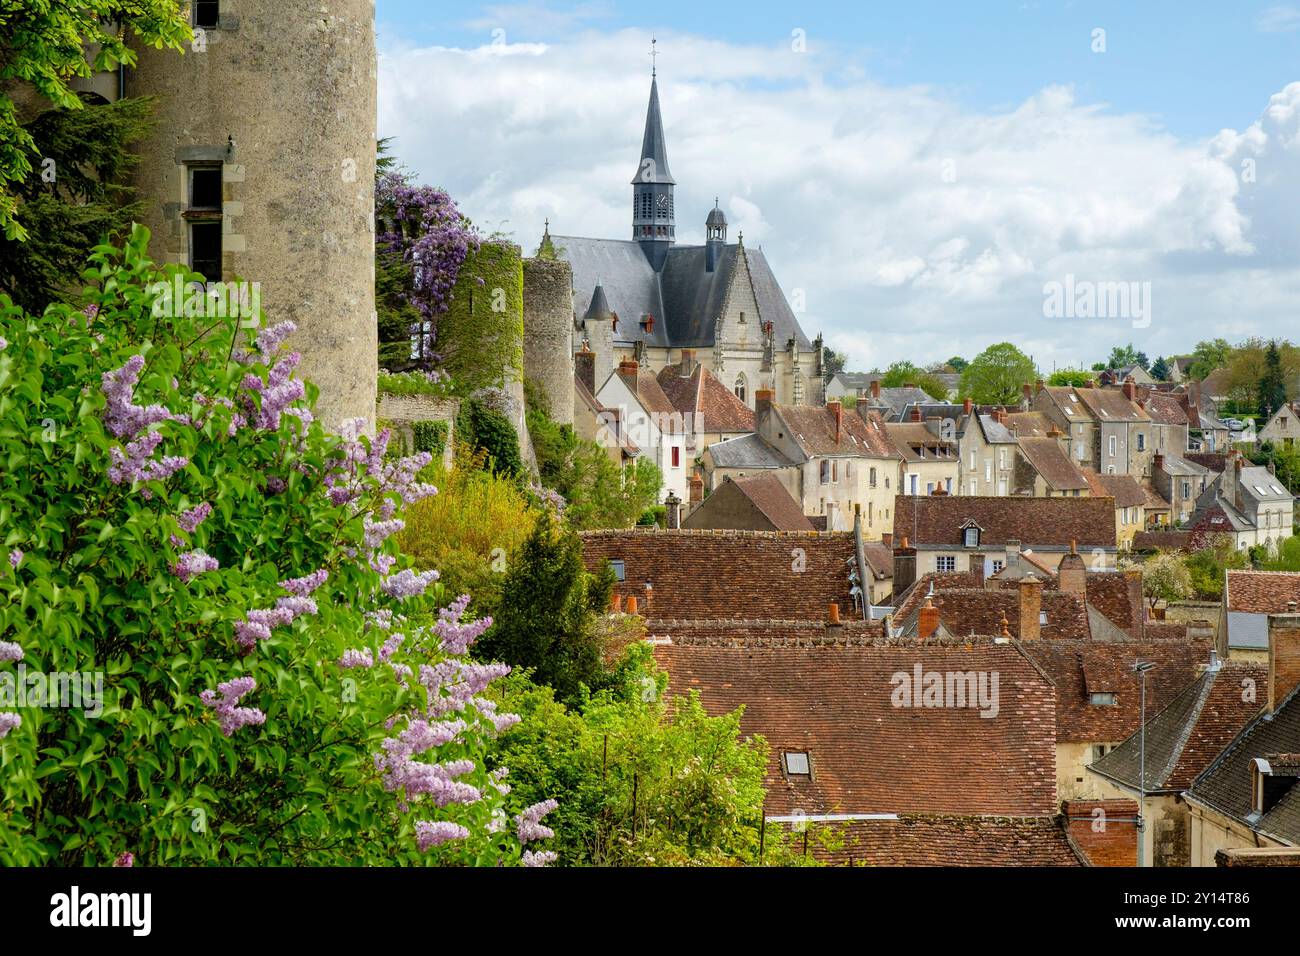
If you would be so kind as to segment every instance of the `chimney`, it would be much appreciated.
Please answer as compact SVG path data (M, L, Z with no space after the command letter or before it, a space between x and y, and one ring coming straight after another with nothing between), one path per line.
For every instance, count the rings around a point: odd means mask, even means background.
M756 421L761 418L770 411L774 400L774 392L770 389L759 389L754 392L755 409L754 407Z
M616 312L611 312L611 327L613 332L617 334L619 320L618 316Z
M636 595L629 595L626 599L626 613L629 615L636 615L638 612Z
M697 474L691 474L688 479L688 498L692 509L703 501L703 480L701 476Z
M834 422L834 430L835 442L838 446L841 442L843 414L842 403L837 400L827 402L826 406L831 412Z
M1163 453L1157 452L1153 458L1153 466L1155 470L1163 470L1165 461Z
M880 395L880 380L872 380L870 384L870 391L873 399L879 399Z
M1089 389L1097 389L1097 383L1095 379L1090 379L1085 382L1085 387Z
M1004 565L1004 569L1009 573L1005 576L1009 579L1014 579L1014 575L1010 572L1018 572L1020 567L1020 541L1015 539L1007 541L1005 546Z
M1200 403L1200 382L1194 381L1187 384L1187 394L1190 405L1195 408L1199 409Z
M639 369L638 362L634 359L623 359L620 363L618 369L618 374L627 386L634 396L638 394L638 373Z
M1024 383L1022 386L1022 392L1024 400L1027 404L1032 402L1033 396L1033 389L1030 383Z
M1040 615L1042 608L1042 583L1031 571L1021 579L1019 585L1019 640L1024 641L1037 641L1041 635Z
M670 491L664 502L666 511L666 527L669 529L679 529L680 527L682 501L674 493Z
M831 602L828 606L828 617L827 622L828 626L838 627L841 623L839 607L838 603Z
M1270 614L1268 618L1268 714L1274 714L1277 708L1300 683L1300 614L1289 611L1283 614Z
M1062 558L1057 570L1060 591L1077 595L1081 597L1086 597L1086 566L1082 558L1077 551L1077 541L1072 538L1070 553Z
M908 539L905 534L899 543L893 550L893 590L895 595L901 595L914 584L917 578L916 571L917 555L915 549L910 547Z
M963 413L968 416L972 414L973 408L973 404L972 400L968 395L963 402Z
M923 421L922 411L919 405L913 405L911 413L911 421L918 423Z
M1035 394L1045 388L1045 384L1044 380L1040 378L1036 381Z
M584 345L583 350L575 354L575 371L578 379L594 397L595 391L595 353Z
M1130 375L1125 380L1122 386L1123 395L1131 402L1136 400L1136 384Z
M932 598L927 597L925 605L920 609L918 623L918 637L922 640L927 640L933 636L938 629L940 617L939 609L934 607Z
M912 389L917 388L915 384L911 382L906 382L904 388L908 389Z
M1007 413L1005 408L1000 408L996 410L995 415L996 420L999 424L1006 425Z
M1126 580L1132 620L1136 622L1136 633L1130 634L1134 639L1141 640L1145 634L1146 610L1147 606L1143 593L1143 575L1140 568L1129 568L1123 572Z
M679 370L679 375L684 378L688 378L692 376L694 372L696 364L696 353L694 349L683 349L681 353L681 358Z
M882 545L886 548L892 550L893 537L892 532L882 532L881 539Z
M641 323L642 327L647 334L652 334L654 326L654 315L647 313L642 318Z

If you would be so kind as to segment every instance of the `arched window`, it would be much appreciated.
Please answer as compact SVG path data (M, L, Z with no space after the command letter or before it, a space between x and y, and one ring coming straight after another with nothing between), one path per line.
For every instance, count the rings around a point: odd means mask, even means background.
M747 402L747 381L745 375L740 373L735 380L734 391L735 395L743 402Z

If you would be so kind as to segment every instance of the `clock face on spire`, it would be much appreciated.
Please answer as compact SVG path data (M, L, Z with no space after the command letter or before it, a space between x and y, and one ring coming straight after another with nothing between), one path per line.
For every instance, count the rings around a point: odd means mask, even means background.
M660 195L658 198L658 208L660 212L666 214L669 208L670 197L666 193Z

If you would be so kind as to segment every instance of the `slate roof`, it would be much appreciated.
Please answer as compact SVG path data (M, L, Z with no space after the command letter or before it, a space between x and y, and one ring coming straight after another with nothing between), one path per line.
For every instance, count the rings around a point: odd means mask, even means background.
M589 570L597 570L605 559L624 560L625 580L614 587L618 597L637 596L640 614L649 619L776 618L824 621L830 603L837 603L846 616L852 615L848 561L855 555L851 532L780 532L637 528L581 532L583 559ZM644 606L646 578L652 581L651 606ZM796 548L803 556L797 562Z
M709 445L707 451L717 468L772 469L790 467L796 464L758 434L754 433L727 439Z
M662 274L656 274L637 241L552 235L557 257L571 263L575 302L588 301L599 282L610 309L620 317L613 341L623 347L641 340L652 346L711 348L714 344L716 321L721 312L732 275L744 255L760 314L752 317L754 342L760 341L760 323L772 322L775 346L782 349L792 336L803 351L812 348L779 286L762 251L726 244L713 273L705 269L705 246L669 246ZM644 314L654 315L653 328L647 333L639 321Z
M1141 724L1140 688L1137 676L1130 671L1133 663L1139 659L1157 664L1147 675L1147 715L1160 711L1198 677L1200 667L1208 661L1213 642L1206 640L1183 640L1101 643L1066 640L1043 640L1022 642L1023 649L1049 676L1057 688L1056 739L1062 743L1111 743L1125 740ZM1091 704L1091 693L1114 693L1115 705Z
M895 539L907 536L912 547L960 549L962 541L961 527L966 521L973 521L982 528L981 547L1004 545L1009 541L1019 541L1024 548L1040 551L1068 549L1072 540L1085 552L1095 547L1113 550L1116 546L1116 529L1113 503L1104 499L1064 497L1042 498L979 496L897 496L895 502Z
M1292 501L1293 497L1286 489L1283 483L1265 467L1255 466L1241 468L1240 481L1243 494L1258 503L1273 503L1281 501Z
M1190 787L1196 776L1206 768L1260 710L1260 700L1267 699L1267 667L1228 661L1213 670L1207 670L1146 722L1146 792L1180 792ZM1092 765L1094 771L1134 789L1138 789L1141 764L1141 740L1136 730L1124 742ZM1247 680L1255 681L1258 697L1244 701L1242 683ZM1151 678L1148 674L1148 714L1151 710Z
M685 643L674 634L671 643L654 646L655 659L668 671L670 695L699 690L704 707L714 715L744 707L741 733L763 735L769 744L767 814L912 812L950 814L1049 816L1055 812L1054 692L1051 684L1015 645L984 641L971 646L933 642L882 641L834 646L717 646ZM917 666L924 672L999 674L999 712L994 720L972 707L903 707L894 705L897 674L909 679ZM812 770L811 777L787 777L782 766L783 752L808 752ZM783 629L779 622L735 622L730 629L750 632L761 644Z
M1007 426L1001 423L991 414L979 414L978 419L986 441L992 444L1015 444L1017 439Z
M910 405L934 403L936 399L941 399L946 396L931 396L921 388L914 386L913 387L882 387L878 398L868 395L865 400L869 406L882 409L887 419L894 422L901 421L905 411Z
M722 527L715 517L722 500L719 496L741 495L769 524L772 531L798 531L811 532L816 530L776 474L766 473L757 475L728 478L708 496L698 509L692 512L683 527Z
M753 432L755 428L754 412L702 365L697 363L691 375L684 377L680 374L680 366L670 364L661 370L657 378L661 388L674 407L684 414L698 415L703 424L696 430L708 433Z
M1162 470L1171 476L1186 477L1198 477L1210 474L1210 469L1180 456L1166 453L1163 457Z
M1279 839L1291 845L1300 845L1300 786L1293 785L1270 810L1261 817L1252 814L1251 777L1250 763L1254 758L1293 752L1300 737L1300 689L1284 699L1271 716L1259 716L1252 720L1221 754L1193 783L1189 792L1193 798L1216 809L1263 834Z
M652 77L641 151L641 160L631 181L633 185L644 182L674 184L668 165L666 153L666 145L656 80ZM647 159L651 160L650 164L645 163Z
M837 847L827 851L810 843L809 854L832 865L899 867L1008 867L1012 866L1069 867L1084 865L1068 840L1059 820L1051 817L1018 817L897 814L888 819L857 820L829 825L837 837Z
M1072 462L1055 437L1020 437L1019 442L1020 452L1026 460L1044 480L1051 491L1086 491L1090 488L1089 477Z

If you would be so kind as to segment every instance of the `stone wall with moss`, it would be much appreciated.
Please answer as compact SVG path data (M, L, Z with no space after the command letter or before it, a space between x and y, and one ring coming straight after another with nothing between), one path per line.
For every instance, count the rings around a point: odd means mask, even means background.
M441 456L444 466L449 468L452 464L455 421L460 409L460 402L454 399L438 398L426 395L398 395L380 392L378 406L378 419L379 427L392 427L394 448L404 448L408 454L417 450L417 423L446 423L446 436Z

